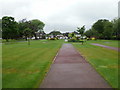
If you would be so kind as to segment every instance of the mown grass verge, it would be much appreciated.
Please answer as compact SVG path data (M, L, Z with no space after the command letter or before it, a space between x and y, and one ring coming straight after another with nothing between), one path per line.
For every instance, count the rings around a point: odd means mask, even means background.
M76 49L77 47L77 49L83 56L84 57L85 57L87 61L88 59L89 64L90 62L91 64L107 81L113 88L118 88L118 52L113 50L107 49L102 47L91 45L90 44L91 41L84 43L84 45L82 45L79 43L71 43L73 44ZM100 41L96 42L99 43L99 42ZM120 69L120 66L119 67Z
M120 40L91 40L86 42L91 43L96 43L104 45L113 47L117 47L118 48L119 47L120 49L119 42L120 44Z
M2 49L2 66L3 64L2 68L3 74L2 81L3 79L2 86L4 88L38 88L43 79L49 68L51 64L54 57L61 46L63 42L64 41L58 40L60 41L56 41L38 40L33 40L32 42L31 40L31 45L28 45L27 42L17 42L15 43L3 44Z

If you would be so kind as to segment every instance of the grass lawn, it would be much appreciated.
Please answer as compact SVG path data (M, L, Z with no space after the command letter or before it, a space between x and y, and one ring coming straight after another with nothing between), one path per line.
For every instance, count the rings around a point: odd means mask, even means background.
M50 66L57 52L61 46L63 42L64 41L58 40L60 41L54 41L40 40L34 41L35 40L31 41L31 45L27 45L27 42L21 42L11 43L3 44L2 49L3 50L2 55L3 63L2 61L3 66L2 67L3 71L3 75L2 80L3 78L2 87L5 88L38 88Z
M84 43L84 45L82 45L78 43L73 43L73 44L80 52L86 59L88 62L89 60L89 64L90 62L94 68L104 77L113 88L117 88L118 86L118 52L116 51L107 49L102 47L91 45L89 44L94 41L87 41L89 42ZM112 43L112 44L108 46L116 46L116 41L106 41ZM102 41L95 41L94 42L102 44L103 43L105 42ZM107 43L106 45L108 45Z
M91 43L96 43L108 46L115 47L119 47L120 49L120 46L117 44L120 43L120 41L116 40L97 40L91 41L91 40L86 42Z

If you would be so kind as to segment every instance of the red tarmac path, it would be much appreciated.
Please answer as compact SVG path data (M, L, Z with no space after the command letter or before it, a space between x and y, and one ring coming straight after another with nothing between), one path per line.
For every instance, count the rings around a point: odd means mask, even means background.
M120 48L113 47L109 46L103 45L96 43L91 43L91 45L99 46L102 47L110 49L115 50L119 52L120 52Z
M62 48L59 50L58 54L55 59L55 60L51 66L51 68L47 75L43 81L40 87L41 88L111 88L111 86L103 79L89 63L82 57L72 45L73 44L63 44Z

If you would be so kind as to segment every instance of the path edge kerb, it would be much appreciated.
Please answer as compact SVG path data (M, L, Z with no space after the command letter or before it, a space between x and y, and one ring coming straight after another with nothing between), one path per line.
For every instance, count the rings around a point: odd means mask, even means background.
M104 79L104 75L102 73L98 72L94 65L87 60L85 56L84 58L84 55L80 53L80 51L75 47L74 46L73 44L72 44L75 49L80 55L81 56L83 56L81 57L87 61L85 62L90 64L89 65L93 68L94 68L95 71L107 82L107 84L111 86L112 89L112 86L110 82L109 83L105 77Z
M49 66L47 71L44 77L39 86L40 89L42 82L44 82L45 78L45 76L46 78L48 74L51 70L52 66L54 63L56 59L56 58L58 55L62 46L64 45L62 44L59 49L58 49L56 54L53 58L50 66Z

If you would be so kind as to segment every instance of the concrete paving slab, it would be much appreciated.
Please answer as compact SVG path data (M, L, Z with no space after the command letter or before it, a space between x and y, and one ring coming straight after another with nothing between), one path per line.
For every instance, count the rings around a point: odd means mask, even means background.
M64 44L62 48L60 50L56 58L55 63L87 63L86 59L85 61L84 59L77 51L71 44Z
M58 54L54 62L51 66L51 68L44 80L40 87L41 88L111 88L111 86L103 79L89 63L83 58L71 44L63 44L63 45Z
M49 73L45 79L43 84L42 82L41 88L110 88L110 87L100 75L92 68L91 67L87 62L87 64L82 63L78 64L53 64Z

